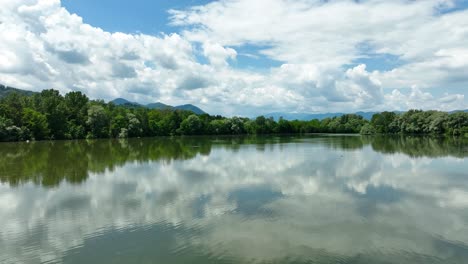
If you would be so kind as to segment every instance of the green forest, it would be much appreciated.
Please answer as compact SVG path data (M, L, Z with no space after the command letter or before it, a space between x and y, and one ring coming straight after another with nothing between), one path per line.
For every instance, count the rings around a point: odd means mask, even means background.
M280 118L277 122L272 118L261 116L254 119L239 117L226 118L222 116L205 114L197 115L190 111L167 109L163 110L134 107L119 106L99 100L91 100L84 94L80 92L69 92L63 96L56 90L52 89L33 94L23 94L15 92L10 93L0 99L0 141L50 140L63 139L75 139L116 138L166 136L179 135L223 135L268 134L317 133L350 133L373 134L418 134L468 136L468 113L464 112L449 113L436 111L411 110L401 114L390 112L383 112L374 115L370 121L356 114L348 114L338 117L302 121L298 120L290 121Z

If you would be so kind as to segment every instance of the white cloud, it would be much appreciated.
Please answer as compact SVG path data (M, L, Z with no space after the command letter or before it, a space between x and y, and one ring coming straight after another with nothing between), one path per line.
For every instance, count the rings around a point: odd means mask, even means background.
M325 1L312 0L308 1L264 0L226 0L182 10L172 10L172 24L180 26L192 26L183 33L189 40L198 42L213 41L232 47L250 45L267 46L259 51L273 59L288 63L288 68L302 68L299 72L288 77L304 77L304 68L312 68L311 72L305 73L309 77L302 85L318 84L328 78L334 87L316 90L332 105L342 109L360 109L366 104L372 108L379 104L394 89L409 89L415 85L421 88L433 88L446 89L446 86L455 87L459 92L464 93L468 82L466 75L468 65L465 54L468 43L468 10L443 13L456 6L457 2L438 0L410 1L403 0L395 1L372 0L362 1ZM361 71L369 76L350 83L340 81L344 79L353 79L348 75L359 68L346 68L357 59L372 56L372 54L389 54L399 57L404 64L400 67L389 71L369 73ZM424 102L426 107L439 108L435 100ZM409 102L408 107L421 107ZM342 104L337 105L332 102L342 100ZM462 98L463 94L454 94L457 98ZM323 103L318 109L324 109ZM313 99L305 96L304 100ZM465 102L457 105L466 106ZM388 106L396 102L388 102Z
M234 49L230 48L225 48L219 44L217 43L214 44L209 42L207 42L203 44L203 48L204 56L207 57L210 62L213 66L226 66L229 64L225 61L228 59L235 59L237 55L237 53Z
M141 34L111 33L84 23L80 16L68 13L59 0L33 0L11 1L0 0L0 30L2 37L0 44L0 83L21 88L36 90L53 87L63 92L80 89L93 98L111 99L122 96L133 101L148 102L160 101L171 104L194 103L211 113L252 115L276 111L321 111L392 110L395 106L403 109L420 107L447 110L467 107L464 96L466 92L468 63L466 58L468 42L468 10L440 13L457 4L453 1L431 0L414 1L400 0L391 2L379 0L356 1L280 0L224 0L180 11L171 10L171 22L186 29L179 33L168 33L155 36ZM354 64L356 59L372 56L374 54L390 54L400 58L402 65L387 71L368 71L369 66ZM260 71L248 70L231 66L239 54L249 54L251 60L263 56L283 62L280 67L267 67ZM424 93L449 87L452 93L444 92L444 100L433 94L421 101L408 93L415 86ZM210 64L203 64L198 61L198 56L204 56Z

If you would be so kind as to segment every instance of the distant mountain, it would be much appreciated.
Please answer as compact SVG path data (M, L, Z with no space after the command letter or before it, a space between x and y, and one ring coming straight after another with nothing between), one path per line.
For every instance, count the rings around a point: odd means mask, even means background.
M280 117L284 118L286 120L307 120L318 119L320 120L331 117L340 116L344 114L342 113L324 113L320 114L300 113L293 113L273 112L275 113L271 113L264 115L264 116L268 118L272 117L274 119L279 121Z
M362 116L363 116L363 118L367 120L371 120L373 115L377 113L380 113L378 112L356 112L355 114ZM392 111L398 114L399 113L401 112L396 111Z
M166 104L160 102L152 103L144 105L134 102L129 101L123 98L117 98L109 102L111 102L116 105L130 107L145 107L151 109L176 109L190 111L194 112L196 114L205 114L206 112L194 105L188 104L177 106L166 105ZM322 120L326 118L330 118L337 117L344 115L346 113L293 113L275 112L264 115L266 118L273 117L276 121L281 117L287 120L310 120L315 119ZM32 95L37 94L37 92L10 87L0 84L0 99L6 96L10 93L14 92L29 96ZM363 116L365 119L370 120L374 114L378 113L380 112L356 112L355 114ZM450 114L458 112L468 112L468 108L463 110L456 110L448 112ZM402 111L393 111L396 113L405 113Z
M315 114L309 113L288 113L276 112L274 113L266 114L265 117L272 117L276 120L279 120L280 116L287 120L310 120L315 119L322 120L326 118L328 118L339 117L345 115L345 113L319 113ZM353 114L361 115L365 119L370 120L374 114L378 113L379 112L357 112ZM403 113L400 111L393 111L397 113Z
M116 105L123 106L121 105L128 106L141 106L141 105L135 102L131 102L123 98L117 98L113 100L108 103L112 103Z
M168 109L172 109L173 107L169 105L164 104L160 102L156 102L158 103L151 103L146 105L147 108L152 109L161 109L159 110Z
M186 105L175 106L174 108L176 109L190 111L194 112L196 114L203 114L207 113L205 112L201 109L196 106L195 106L191 104L184 104Z
M456 110L448 112L451 113L449 114L460 112L468 112L468 109L464 109L466 110Z
M25 90L23 90L11 87L5 86L1 84L0 85L0 98L2 98L6 96L11 93L15 92L20 94L27 95L27 96L35 94L36 92Z
M160 102L152 103L144 105L134 102L129 101L123 98L118 98L111 101L109 101L113 103L116 105L130 107L143 107L151 109L157 109L161 110L168 109L176 109L181 110L190 111L196 114L206 114L203 110L196 106L191 104L187 104L178 106L173 106L165 104Z

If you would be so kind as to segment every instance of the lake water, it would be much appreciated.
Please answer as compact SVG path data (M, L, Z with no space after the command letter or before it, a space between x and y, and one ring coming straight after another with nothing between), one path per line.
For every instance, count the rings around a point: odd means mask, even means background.
M375 137L314 135L310 136L264 137L178 138L20 143L0 143L0 263L378 263L468 263L468 140L413 137Z

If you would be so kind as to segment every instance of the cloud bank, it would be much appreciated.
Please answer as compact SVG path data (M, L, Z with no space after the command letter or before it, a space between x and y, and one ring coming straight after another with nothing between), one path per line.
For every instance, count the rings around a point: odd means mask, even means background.
M0 83L25 89L38 90L54 87L64 93L73 90L81 90L93 98L112 99L120 96L143 103L159 101L171 104L195 103L213 114L238 115L254 115L277 111L317 112L371 110L405 110L411 108L450 110L468 108L465 98L468 80L468 10L461 8L462 2L444 0L398 1L368 0L363 1L273 0L220 0L204 5L169 11L169 22L174 28L174 32L166 32L156 36L112 32L84 23L80 15L68 13L59 0L28 0L14 1L0 0L0 30L2 37L0 44ZM247 50L250 59L278 61L280 66L266 65L257 70L248 65L236 66L236 59ZM397 59L397 65L388 65L385 58L391 56ZM369 60L374 60L379 67L370 66Z

